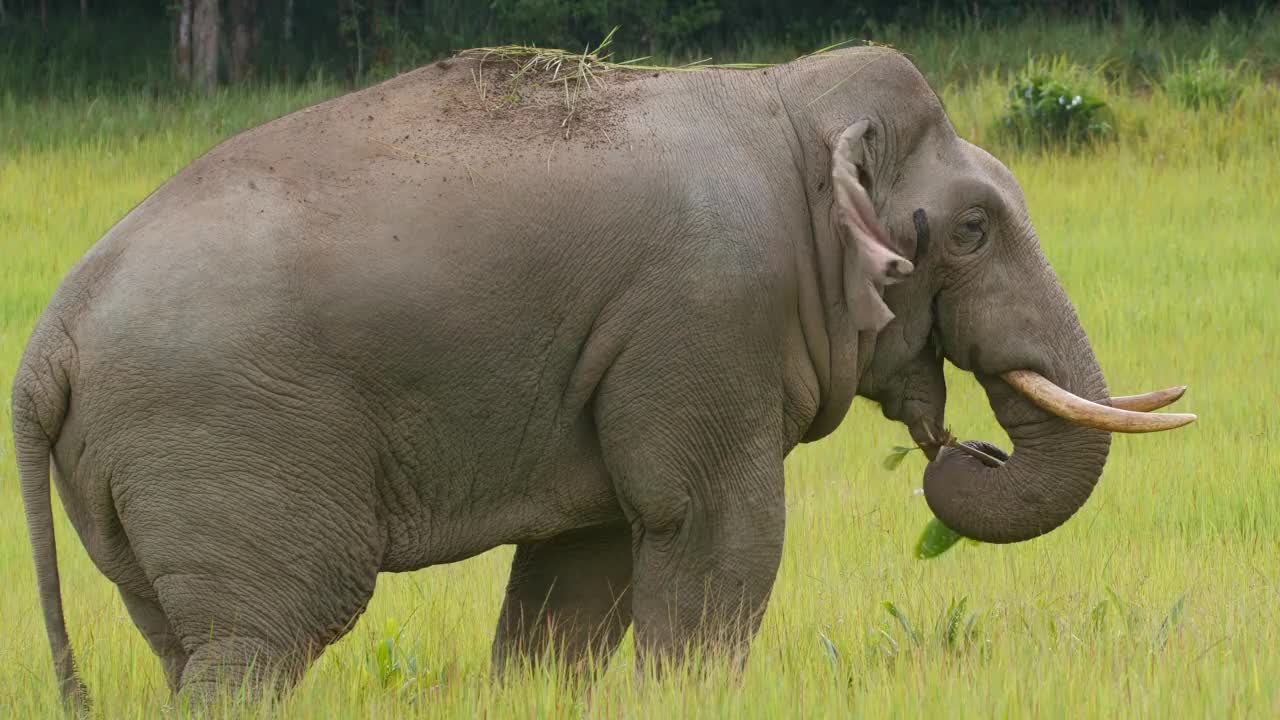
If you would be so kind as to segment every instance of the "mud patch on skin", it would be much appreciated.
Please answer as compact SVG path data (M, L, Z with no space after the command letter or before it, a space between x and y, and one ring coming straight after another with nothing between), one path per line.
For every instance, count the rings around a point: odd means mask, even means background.
M522 173L549 171L556 162L587 166L598 161L595 153L642 152L656 137L649 114L686 96L677 75L739 71L749 67L700 65L694 69L615 64L602 55L513 47L471 49L281 118L225 142L218 151L192 165L212 172L219 167L242 176L244 167L254 167L259 192L273 189L293 202L306 202L305 188L331 198L366 194L371 183L402 194L400 202L440 201L458 180L470 187Z

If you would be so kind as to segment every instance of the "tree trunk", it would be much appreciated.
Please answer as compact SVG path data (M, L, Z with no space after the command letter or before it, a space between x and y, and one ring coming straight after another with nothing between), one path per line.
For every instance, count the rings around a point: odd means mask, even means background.
M40 5L39 7L40 11L41 27L43 31L47 31L47 0L40 0Z
M218 84L218 67L220 32L220 13L218 0L193 0L194 4L192 23L193 51L192 56L192 81L207 93L212 93Z
M0 25L4 25L7 20L7 14L6 9L4 4L4 0L0 0Z
M87 14L88 0L80 0L80 13L82 21L87 19Z
M286 0L284 14L283 37L284 43L289 43L292 39L293 34L294 12L294 0Z
M339 10L340 14L339 27L339 35L345 43L348 34L352 32L356 51L356 63L354 77L357 83L363 75L364 69L364 41L361 24L360 8L356 0L339 0Z
M175 66L176 76L179 82L185 85L190 84L191 80L192 50L192 34L193 0L180 0L179 11L177 19L177 43L175 55Z
M391 55L390 48L385 43L386 26L384 22L385 12L382 0L369 0L371 30L372 56L374 65L385 66L390 64Z
M233 82L240 82L248 78L251 72L260 34L259 27L257 0L230 0L230 8L232 27L230 54L230 77Z

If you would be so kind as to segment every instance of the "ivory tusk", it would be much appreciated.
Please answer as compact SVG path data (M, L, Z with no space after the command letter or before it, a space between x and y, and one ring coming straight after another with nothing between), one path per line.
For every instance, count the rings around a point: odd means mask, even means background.
M1111 398L1110 403L1112 407L1137 412L1150 412L1167 406L1181 398L1187 389L1185 385L1155 391L1141 395L1122 396Z
M1194 414L1160 414L1141 412L1098 404L1075 395L1057 386L1039 374L1026 370L1017 370L1004 373L1001 378L1041 408L1057 416L1076 424L1113 432L1137 433L1170 430L1186 425L1197 420ZM1149 395L1137 397L1151 403Z

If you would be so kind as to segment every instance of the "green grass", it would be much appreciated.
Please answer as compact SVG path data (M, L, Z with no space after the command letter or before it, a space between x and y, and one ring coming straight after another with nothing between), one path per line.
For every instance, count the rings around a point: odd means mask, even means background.
M1117 122L1117 141L1069 155L1004 149L992 129L1003 111L1006 78L986 71L964 85L946 84L943 99L961 133L998 153L1020 178L1046 252L1075 302L1114 392L1121 395L1184 382L1192 388L1176 409L1199 413L1199 423L1167 434L1116 437L1111 459L1090 504L1060 531L1018 546L960 544L934 561L913 560L913 545L930 514L917 495L924 460L914 452L894 471L880 462L907 434L862 400L833 437L798 449L788 460L789 523L785 556L768 615L741 683L720 672L632 684L630 642L592 690L571 692L554 672L536 671L500 687L487 680L488 647L506 577L507 547L463 563L381 578L373 603L352 634L328 651L281 707L241 708L233 715L300 717L826 717L1269 717L1280 713L1280 575L1280 418L1275 407L1280 391L1280 327L1274 311L1280 292L1280 122L1280 91L1253 78L1231 107L1188 109L1156 88L1132 94L1121 81L1105 90ZM236 130L339 91L319 83L294 89L248 88L203 101L131 95L0 101L0 201L0 426L8 427L8 382L36 315L68 267L117 219L194 156ZM159 667L107 580L96 571L59 510L59 551L70 632L98 716L152 718L168 700ZM56 693L37 600L8 431L0 438L0 565L7 587L0 595L0 704L10 717L52 717ZM960 436L1007 443L974 381L951 370L949 423ZM398 658L412 659L418 678L404 690L388 689L376 658L390 621L399 633Z
M1222 62L1215 48L1210 47L1202 56L1194 60L1184 60L1165 70L1164 87L1167 93L1188 107L1197 108L1204 106L1227 107L1236 101L1247 81L1248 68L1244 67L1244 62L1233 65Z

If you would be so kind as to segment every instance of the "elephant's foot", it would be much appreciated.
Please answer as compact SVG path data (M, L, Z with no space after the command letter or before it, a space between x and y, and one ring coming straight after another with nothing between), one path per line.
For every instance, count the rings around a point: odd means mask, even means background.
M194 708L202 708L223 700L253 704L265 699L273 693L278 696L290 690L300 678L309 663L310 654L281 649L265 641L249 637L231 637L227 638L211 638L192 651L180 680L180 696Z

